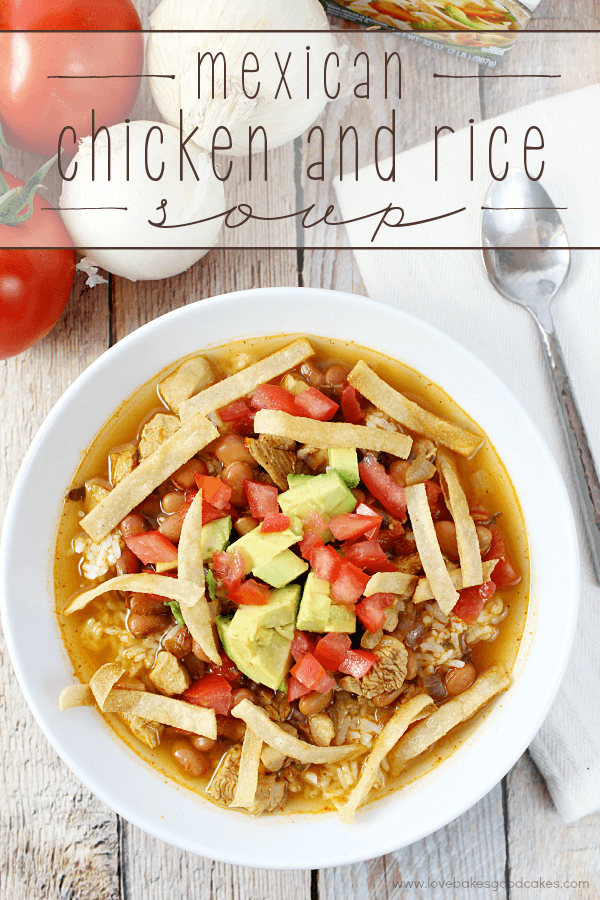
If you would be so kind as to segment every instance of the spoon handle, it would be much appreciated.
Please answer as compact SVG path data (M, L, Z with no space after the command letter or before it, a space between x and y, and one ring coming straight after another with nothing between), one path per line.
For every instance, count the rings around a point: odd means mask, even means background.
M534 316L541 338L545 359L557 399L562 427L570 451L572 466L581 504L597 581L600 583L600 482L586 431L564 360L561 347L555 332L549 307L544 310L529 309Z

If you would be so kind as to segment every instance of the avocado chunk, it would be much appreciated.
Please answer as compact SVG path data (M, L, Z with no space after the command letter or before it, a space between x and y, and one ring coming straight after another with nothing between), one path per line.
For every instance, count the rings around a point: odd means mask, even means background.
M331 602L329 593L330 585L328 581L316 578L315 573L311 570L306 580L298 614L297 626L299 630L323 633L329 621Z
M217 617L216 624L220 638L226 653L241 671L251 679L275 690L279 689L291 666L291 643L294 635L296 615L300 593L300 585L289 585L273 592L267 605L259 606L244 606L239 608L231 619L221 616Z
M324 630L326 632L336 632L352 634L356 632L356 615L353 610L343 604L335 603L331 603L329 611L329 619Z
M350 489L358 487L360 480L358 465L358 458L356 448L351 448L340 447L338 448L329 448L328 453L329 463L330 467L338 472L346 484Z
M308 564L289 549L284 551L269 561L253 569L253 574L260 579L275 588L280 588L293 581L308 570Z
M211 560L214 552L221 552L225 550L229 541L232 525L231 517L227 516L210 522L202 526L201 539L201 545L203 560L207 561Z
M355 509L357 501L338 472L333 469L321 475L315 476L308 476L304 481L297 483L286 492L280 494L278 499L280 507L287 516L297 516L302 519L315 510L322 516L329 518L338 515L351 512Z
M296 485L305 482L315 476L304 474L288 474L287 477L289 488L291 488Z
M260 526L240 538L228 547L228 552L232 553L239 550L246 564L246 574L269 562L285 550L303 538L302 524L298 518L290 515L290 526L282 532L274 533L262 533Z

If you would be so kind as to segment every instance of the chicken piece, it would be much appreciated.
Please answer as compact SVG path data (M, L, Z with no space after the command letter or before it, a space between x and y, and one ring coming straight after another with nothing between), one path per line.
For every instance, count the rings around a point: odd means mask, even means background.
M414 553L403 557L398 557L392 560L393 563L400 572L411 575L423 574L423 569L420 557L418 553Z
M165 727L163 724L158 723L146 720L139 716L123 713L121 717L134 735L152 749L155 749L160 743L161 737Z
M115 486L136 468L138 462L137 447L133 444L128 444L120 450L114 450L109 453L109 468L111 485Z
M161 693L171 696L182 694L191 684L191 678L186 668L177 658L167 651L161 650L157 655L156 662L148 677Z
M172 374L159 384L159 393L165 403L174 413L178 414L182 404L186 401L211 385L216 381L216 376L209 362L203 357L196 357L185 362Z
M261 761L268 772L278 772L284 765L288 757L280 752L264 744L261 754Z
M287 475L295 473L296 454L290 451L286 451L270 446L255 439L246 438L246 444L251 455L256 461L269 475L277 486L285 492L288 488Z
M237 784L241 754L241 746L234 746L226 753L213 777L207 792L215 801L228 807L232 804ZM277 780L276 776L272 774L267 775L261 772L258 779L258 786L254 802L248 812L254 816L273 811L282 805L286 790L286 782Z
M110 493L110 489L94 481L87 481L85 484L85 509L89 512L98 504Z
M315 448L308 445L303 445L298 451L297 455L299 460L303 461L313 473L319 469L325 470L329 462L328 451L321 448Z
M140 461L152 455L161 445L178 431L181 425L179 418L175 416L161 413L157 413L143 426L139 443L139 453Z
M271 720L278 723L284 723L291 711L291 708L286 695L277 695L277 693L269 703L260 703Z
M385 636L374 649L377 659L371 670L361 679L346 677L340 681L340 685L346 690L368 699L372 699L380 694L397 690L403 685L406 678L408 654L403 642L391 636Z
M316 714L308 717L308 721L311 738L317 746L324 747L329 747L335 736L335 728L331 719L327 714Z
M297 444L295 440L274 435L261 434L258 439L260 443L286 451L295 451Z

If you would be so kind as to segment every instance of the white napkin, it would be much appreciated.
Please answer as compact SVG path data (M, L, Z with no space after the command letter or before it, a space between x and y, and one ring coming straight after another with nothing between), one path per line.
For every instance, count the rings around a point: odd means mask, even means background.
M529 750L543 774L556 806L567 823L600 809L600 590L594 583L586 536L549 378L546 373L536 328L527 311L502 299L489 284L479 250L447 250L373 249L354 251L369 296L420 317L458 340L495 370L521 400L548 441L567 484L576 519L582 555L582 589L580 623L567 673L552 709ZM468 212L432 224L393 230L382 228L378 244L397 246L480 246L481 207L491 181L485 148L492 128L501 123L506 128L513 145L498 147L498 171L505 152L511 165L523 166L523 135L532 123L542 128L547 147L534 158L546 160L542 182L557 207L569 207L562 214L571 246L600 245L600 230L597 209L598 188L597 155L600 144L600 86L595 86L540 102L475 126L475 145L478 150L473 184L469 180L469 166L463 150L468 144L468 129L440 141L440 181L436 186L432 176L433 144L422 145L397 156L396 184L380 182L372 166L361 170L358 183L349 179L335 185L344 221L393 204L403 207L406 222L467 206ZM552 306L556 327L596 459L600 462L600 252L593 250L573 251L570 277ZM374 228L372 219L346 226L353 247L369 247Z

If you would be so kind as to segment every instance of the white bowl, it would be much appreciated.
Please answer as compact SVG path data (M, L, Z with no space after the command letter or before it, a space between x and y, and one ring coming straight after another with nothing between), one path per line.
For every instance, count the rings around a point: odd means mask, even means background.
M359 296L310 289L288 288L235 293L186 306L148 324L113 347L84 372L59 401L36 436L19 472L5 521L1 554L3 619L11 657L24 694L41 728L71 770L110 807L140 828L183 849L229 863L277 869L318 868L348 864L386 854L430 834L464 812L490 790L517 760L540 727L559 685L567 660L576 621L579 580L579 560L572 512L559 471L537 428L508 389L482 362L446 336L417 319ZM354 826L342 825L334 814L277 816L256 819L216 807L186 789L169 782L132 752L91 708L58 712L60 689L74 681L73 670L63 646L54 611L52 584L53 555L63 498L84 451L111 415L135 390L179 358L211 345L261 333L305 333L354 341L395 357L441 386L486 432L506 467L519 498L527 528L531 559L531 594L527 626L513 674L514 683L477 731L434 771L359 815Z

